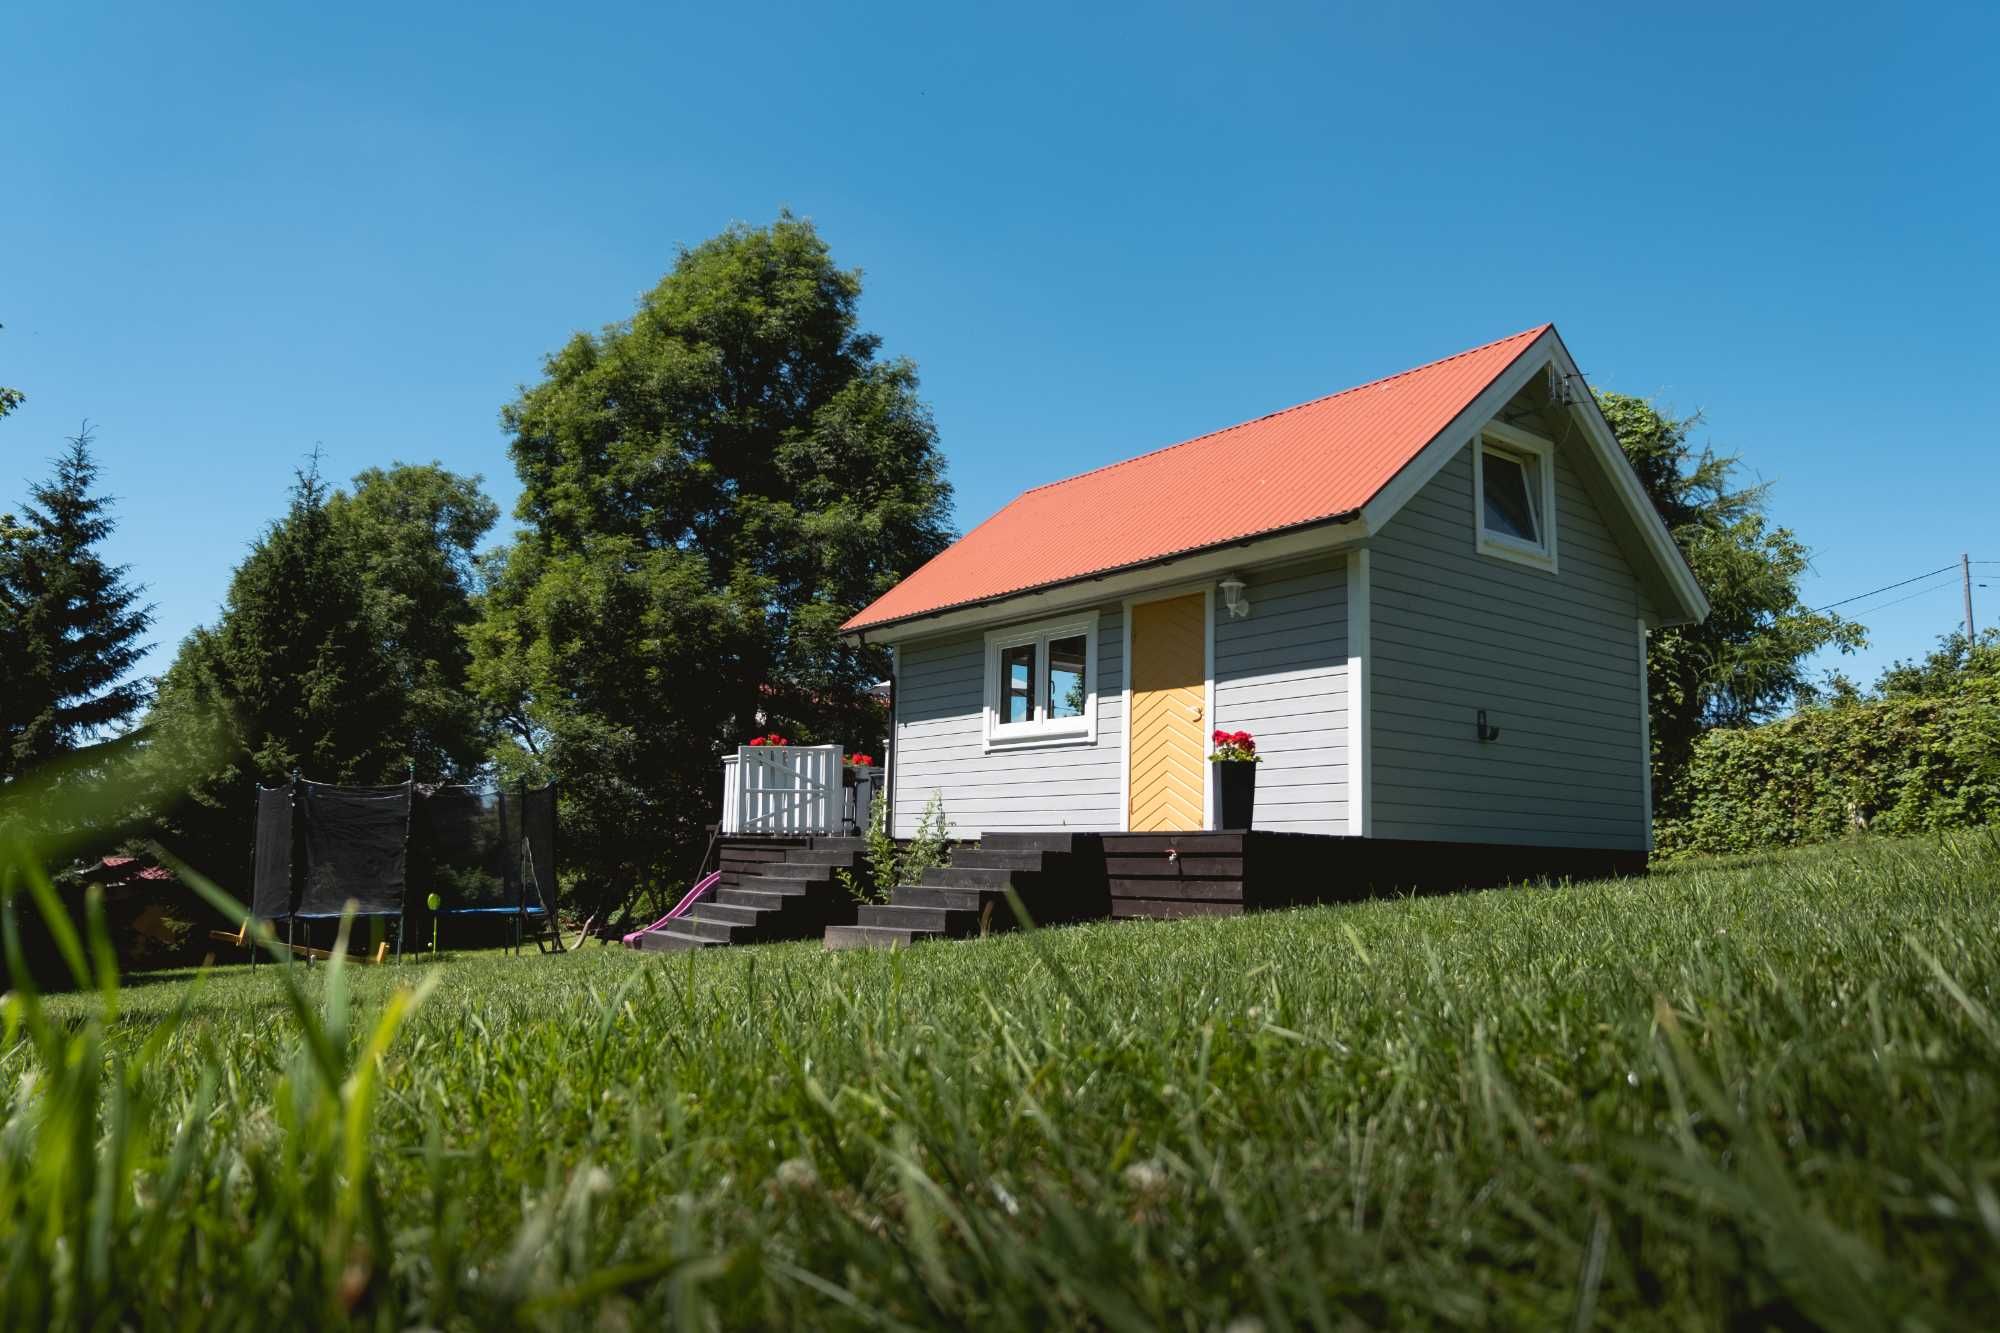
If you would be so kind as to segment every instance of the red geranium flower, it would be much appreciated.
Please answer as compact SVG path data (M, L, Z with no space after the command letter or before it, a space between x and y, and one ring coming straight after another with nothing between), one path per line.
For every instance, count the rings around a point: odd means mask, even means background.
M1211 758L1218 761L1236 762L1241 761L1257 762L1255 738L1247 731L1227 732L1219 729L1212 733L1213 749Z

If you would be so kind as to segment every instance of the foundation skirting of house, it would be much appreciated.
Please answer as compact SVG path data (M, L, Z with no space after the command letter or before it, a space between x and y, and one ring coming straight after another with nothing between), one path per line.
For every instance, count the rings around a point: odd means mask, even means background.
M1174 917L1239 914L1248 910L1348 901L1399 893L1434 893L1526 882L1595 879L1645 874L1649 860L1645 851L1384 839L1257 831L1101 835L1110 913L1113 917Z

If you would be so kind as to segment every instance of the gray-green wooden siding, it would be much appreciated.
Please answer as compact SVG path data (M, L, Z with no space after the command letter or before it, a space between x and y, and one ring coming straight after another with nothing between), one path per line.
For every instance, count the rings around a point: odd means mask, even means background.
M1641 849L1647 841L1638 619L1647 606L1639 584L1564 450L1555 457L1558 569L1556 575L1477 553L1472 501L1472 456L1464 448L1391 521L1372 543L1370 584L1373 830L1377 837ZM1481 708L1502 733L1496 742L1479 742L1474 721Z

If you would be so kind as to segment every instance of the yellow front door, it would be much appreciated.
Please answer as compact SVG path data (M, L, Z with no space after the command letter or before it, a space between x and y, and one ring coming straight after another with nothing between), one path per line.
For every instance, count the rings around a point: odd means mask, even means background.
M1136 605L1131 608L1131 684L1129 822L1130 831L1191 831L1205 828L1206 752L1206 595L1196 594Z

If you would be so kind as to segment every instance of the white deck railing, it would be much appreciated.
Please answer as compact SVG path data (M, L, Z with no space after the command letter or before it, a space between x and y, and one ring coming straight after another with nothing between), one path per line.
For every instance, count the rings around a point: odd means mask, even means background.
M743 746L722 761L723 789L721 832L727 835L855 834L866 830L873 800L883 781L879 769L854 769L852 783L847 781L842 747L832 746Z

